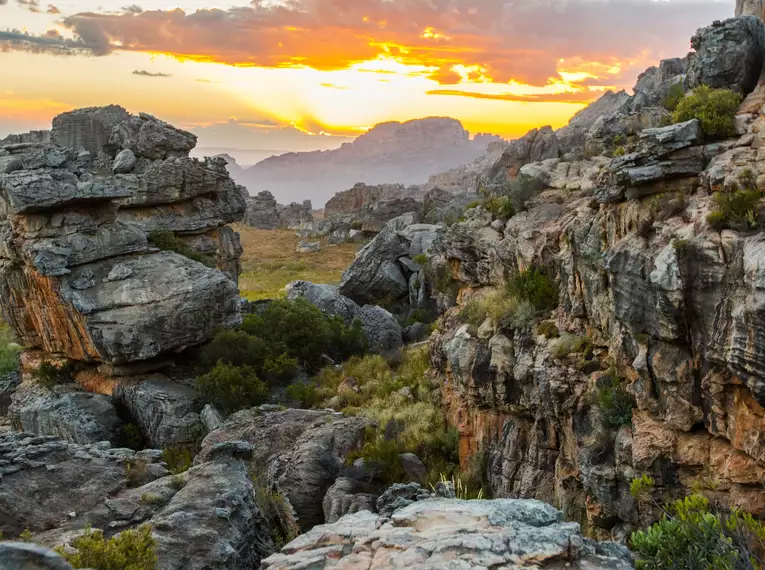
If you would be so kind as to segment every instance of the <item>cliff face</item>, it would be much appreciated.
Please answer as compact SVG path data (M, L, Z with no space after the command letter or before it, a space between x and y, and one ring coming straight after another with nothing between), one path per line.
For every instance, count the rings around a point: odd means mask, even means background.
M469 163L482 155L490 141L486 135L471 142L468 133L457 120L446 118L428 118L400 123L386 123L376 126L352 143L347 143L337 150L287 154L269 158L244 171L237 179L253 194L263 190L270 190L280 202L301 200L307 196L318 202L326 202L335 192L352 187L359 181L369 185L392 183L409 185L425 183L430 175Z
M238 236L226 224L242 219L245 208L244 194L227 175L224 161L215 158L201 161L187 157L197 138L147 115L133 116L118 106L78 110L55 117L52 134L53 143L37 142L8 145L0 149L0 308L26 349L38 349L73 360L118 365L151 360L210 338L216 325L230 326L240 321L236 282L241 251ZM152 241L157 232L175 237L204 258L206 265L170 251L159 251Z
M444 401L450 421L460 429L462 462L480 455L494 496L535 498L551 502L595 531L620 537L645 520L630 497L629 484L636 476L651 474L664 497L683 493L700 484L723 502L765 515L765 447L760 436L765 426L765 337L760 323L765 315L765 237L761 223L741 231L711 228L706 217L715 208L715 194L751 179L759 190L765 188L765 164L758 157L765 140L765 88L761 84L746 98L736 119L736 137L721 141L705 140L696 121L638 132L626 156L570 162L556 158L529 164L512 163L514 168L546 188L529 203L527 210L502 223L478 212L453 225L434 242L429 257L429 269L445 269L460 288L459 304L504 287L507 280L530 266L547 267L559 286L559 306L550 317L559 331L549 339L528 323L498 323L488 319L478 328L457 320L458 307L447 312L431 343L432 363L442 376ZM616 383L635 401L630 418L615 423L600 395ZM697 34L697 53L711 54L704 44L721 36L718 24ZM762 25L738 19L720 24L728 29ZM750 215L763 220L762 203Z

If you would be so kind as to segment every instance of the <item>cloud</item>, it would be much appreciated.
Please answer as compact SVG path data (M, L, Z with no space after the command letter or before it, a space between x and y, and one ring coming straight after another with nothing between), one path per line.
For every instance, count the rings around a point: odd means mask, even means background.
M504 101L525 102L548 102L571 103L582 103L591 101L603 93L585 90L570 92L547 94L523 95L509 93L497 94L489 94L447 89L426 91L426 95L457 96L481 99Z
M81 41L64 38L57 30L53 29L40 36L36 36L16 30L0 31L0 53L11 50L35 53L44 53L56 55L74 55L80 53L92 53L91 48Z
M25 7L30 11L35 13L39 12L39 0L16 0L17 4Z
M52 14L60 14L61 12L56 6L52 4L48 4L48 6L47 13Z
M649 52L653 61L662 56L685 55L689 48L688 39L697 28L729 14L732 7L714 0L688 0L669 2L642 0L291 0L276 3L269 0L254 0L250 6L227 9L203 9L187 13L180 9L139 11L139 7L125 7L121 13L85 12L66 17L62 24L95 56L122 50L170 54L178 58L240 66L287 67L305 66L320 70L344 69L357 63L383 57L430 69L425 75L447 86L476 74L486 80L544 85L559 78L560 59L589 62L614 61L626 62ZM613 77L638 73L627 66L608 73ZM581 80L600 77L595 73Z
M139 14L143 12L143 10L140 6L134 4L132 5L122 6L122 11L126 13Z
M172 76L169 74L159 72L155 73L144 70L133 70L132 75L147 77L156 78L167 78Z

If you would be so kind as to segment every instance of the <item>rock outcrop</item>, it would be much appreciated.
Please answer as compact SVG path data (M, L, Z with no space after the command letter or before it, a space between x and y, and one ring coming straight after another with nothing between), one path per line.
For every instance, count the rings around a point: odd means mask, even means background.
M381 201L394 200L408 197L407 188L401 184L390 184L374 185L370 186L363 183L356 183L351 189L337 193L325 204L324 211L327 217L337 214L347 214L352 213L367 205Z
M491 567L524 568L564 568L626 570L633 568L631 557L626 548L610 543L598 543L583 537L578 524L562 522L562 513L541 502L516 500L471 501L433 499L417 502L394 512L388 520L366 511L348 515L333 524L318 526L285 546L282 551L264 560L261 567L265 570L305 568L309 567L346 569L359 568L377 569L390 568L454 568L475 569Z
M208 340L216 327L236 325L240 320L236 280L240 248L237 235L224 225L241 219L245 209L244 195L228 176L222 159L195 160L187 157L197 138L148 115L133 116L118 106L78 110L55 117L51 143L27 143L0 147L0 163L14 161L20 167L0 176L2 207L0 261L0 308L25 348L36 348L80 362L113 365L148 361ZM170 251L157 251L152 245L153 232L173 232L192 246L199 245L211 264L228 271L229 275ZM120 174L109 174L114 166Z

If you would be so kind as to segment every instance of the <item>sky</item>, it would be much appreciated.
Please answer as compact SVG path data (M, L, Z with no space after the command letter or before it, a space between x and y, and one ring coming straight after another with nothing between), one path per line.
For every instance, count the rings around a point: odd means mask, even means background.
M0 0L0 135L49 127L53 115L79 107L118 103L133 112L147 112L200 135L200 146L226 149L283 151L334 148L381 122L445 115L461 120L472 133L489 132L512 139L539 125L563 126L574 113L609 89L630 89L640 73L663 58L686 55L695 29L733 15L735 0L251 0L145 0L133 5L108 0Z

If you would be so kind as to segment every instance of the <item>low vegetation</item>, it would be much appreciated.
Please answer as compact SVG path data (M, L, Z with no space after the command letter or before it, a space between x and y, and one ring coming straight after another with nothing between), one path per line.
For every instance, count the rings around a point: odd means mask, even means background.
M196 386L200 399L214 404L225 414L264 403L271 388L288 384L300 367L312 374L326 364L343 361L355 355L364 354L368 349L368 341L359 320L347 326L339 318L328 318L317 308L304 299L274 301L260 314L247 315L238 330L221 331L199 352Z
M0 318L0 375L4 375L18 369L18 358L21 348L14 340L10 327Z
M172 251L181 255L210 267L215 267L215 260L211 257L200 253L192 248L181 238L177 236L171 231L154 231L149 236L149 241L151 245L162 250Z
M716 193L714 197L716 209L707 215L707 222L718 231L724 229L733 229L739 231L748 231L758 229L761 225L759 208L762 195L757 188L756 179L751 169L746 169L739 174L737 183L732 184L726 189Z
M339 284L343 272L353 261L360 244L348 243L330 247L323 244L321 251L308 255L295 252L299 239L292 230L261 230L239 225L234 227L239 234L244 250L241 260L243 272L239 279L241 295L251 301L282 298L285 294L284 287L292 281L303 280L324 284Z
M740 95L728 89L713 89L703 84L695 89L690 93L679 100L673 114L673 122L678 123L698 119L705 136L712 138L722 138L731 136L735 134L735 116L738 110L741 99Z
M671 86L661 103L664 108L670 112L674 113L685 95L685 90L682 83L676 83Z
M73 567L79 569L88 568L94 570L155 570L158 563L156 552L156 544L149 525L145 525L133 530L124 531L110 539L105 538L102 531L87 529L84 534L73 540L72 546L77 550L73 553L67 551L63 548L58 548L57 552Z
M43 362L38 369L36 373L37 379L40 384L48 388L51 388L58 384L65 384L73 381L74 367L73 363L56 364L48 362Z
M654 501L652 497L654 481L651 477L644 476L632 482L631 492L639 504L646 503L662 512L661 519L647 529L634 532L630 539L630 545L636 556L636 569L641 570L668 570L678 568L728 570L761 570L765 565L765 524L744 511L722 507L714 504L704 495L697 492L663 506Z
M601 413L603 421L607 427L615 428L632 423L633 410L635 406L635 401L633 396L626 390L624 382L613 369L608 376L600 379L597 391L597 405Z
M267 528L277 550L281 548L299 535L300 531L299 527L293 516L291 507L280 493L269 487L262 478L255 475L252 478L256 501Z
M192 467L195 453L190 446L177 446L169 448L163 450L161 460L167 464L167 469L174 475L178 475L186 471Z

